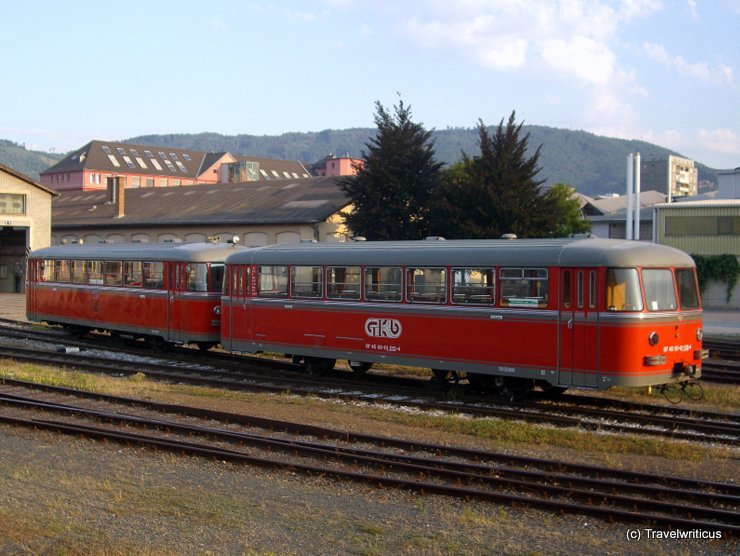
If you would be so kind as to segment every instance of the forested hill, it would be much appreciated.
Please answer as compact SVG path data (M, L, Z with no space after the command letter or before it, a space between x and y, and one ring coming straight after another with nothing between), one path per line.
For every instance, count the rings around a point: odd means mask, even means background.
M639 152L644 159L667 159L668 154L681 155L667 149L642 141L632 141L609 138L582 131L574 131L542 126L523 126L523 132L530 134L529 145L531 150L542 144L540 160L541 171L539 177L549 184L563 182L576 186L579 192L589 195L624 192L626 179L626 160L629 153ZM376 128L355 128L344 130L328 130L306 133L288 133L277 136L236 135L229 136L212 133L138 136L126 142L184 148L269 158L299 160L305 163L313 163L330 154L342 155L347 154L355 158L361 158L366 144L376 133ZM478 130L474 128L450 128L433 131L437 160L449 164L458 161L463 151L471 156L478 154ZM699 179L717 183L716 171L696 162L699 169Z
M549 184L561 182L572 184L582 193L589 195L620 193L625 189L626 173L626 158L630 152L639 152L644 159L666 159L669 154L679 154L646 142L614 139L588 133L541 126L524 126L523 131L530 134L529 145L531 150L541 145L540 172L538 176ZM345 155L360 159L368 141L376 134L376 128L355 128L343 130L328 130L304 133L288 133L274 136L238 135L227 136L215 133L146 135L124 140L130 143L165 147L169 146L211 152L229 152L233 154L269 158L296 160L309 164L316 162L329 154ZM0 162L37 180L40 173L65 155L30 151L12 141L0 140ZM458 161L463 151L471 156L478 154L478 131L474 128L449 128L433 131L437 159L448 164ZM695 162L699 168L699 179L717 183L716 171ZM91 137L90 140L116 140L115 138Z
M63 154L41 152L26 150L24 146L8 140L0 139L0 163L37 181L39 180L39 173L51 166L63 158Z

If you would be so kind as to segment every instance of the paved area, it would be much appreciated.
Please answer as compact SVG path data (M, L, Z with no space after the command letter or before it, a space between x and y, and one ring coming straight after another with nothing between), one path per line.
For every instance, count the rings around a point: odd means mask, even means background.
M710 338L714 337L737 336L740 340L740 310L721 310L713 309L704 311L704 325L705 335ZM0 293L0 318L26 321L25 312L25 295L12 293Z

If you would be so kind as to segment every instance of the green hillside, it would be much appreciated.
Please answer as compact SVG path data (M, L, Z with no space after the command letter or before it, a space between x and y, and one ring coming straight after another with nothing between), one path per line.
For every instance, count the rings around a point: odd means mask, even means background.
M669 154L680 154L649 143L609 138L582 131L574 131L541 126L524 126L524 131L530 134L530 148L542 145L539 177L549 184L563 182L572 184L582 193L589 195L620 193L624 190L626 178L626 158L630 152L639 152L644 159L666 159ZM215 133L147 135L124 140L130 143L167 147L174 147L211 152L230 152L234 154L268 158L296 160L311 164L330 154L345 155L360 158L370 137L376 132L375 128L353 128L344 130L328 130L304 133L290 133L274 136L239 135L229 136ZM64 155L30 151L12 141L0 140L0 162L37 180L39 173L59 160ZM441 161L448 164L459 160L463 151L473 156L478 153L476 128L450 128L433 132L437 157ZM697 162L699 179L717 183L716 171Z
M23 146L8 140L0 139L0 163L17 171L39 182L39 173L59 161L65 155L26 150Z
M540 161L541 170L539 177L549 184L563 182L572 184L582 193L589 195L620 193L625 189L627 155L639 151L644 160L665 159L671 154L681 154L646 142L608 138L581 131L574 131L542 126L524 126L524 131L530 133L530 148L542 145ZM354 128L345 130L328 130L306 133L288 133L277 136L263 136L245 135L227 136L214 133L139 136L127 140L127 142L219 152L227 151L233 154L283 159L299 160L305 163L314 163L329 154L342 155L346 153L355 158L360 158L369 139L375 132L375 128ZM478 154L476 128L450 128L443 130L433 130L437 159L448 164L460 160L462 151L472 155ZM717 183L716 171L697 162L700 179Z

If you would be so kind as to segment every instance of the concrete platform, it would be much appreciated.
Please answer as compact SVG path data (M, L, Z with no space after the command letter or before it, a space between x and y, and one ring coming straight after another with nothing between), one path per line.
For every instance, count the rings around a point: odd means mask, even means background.
M729 309L725 310L710 309L704 311L704 326L705 336L709 338L721 337L736 337L740 343L740 310ZM7 293L0 293L0 318L10 319L15 320L26 321L25 310L25 294Z

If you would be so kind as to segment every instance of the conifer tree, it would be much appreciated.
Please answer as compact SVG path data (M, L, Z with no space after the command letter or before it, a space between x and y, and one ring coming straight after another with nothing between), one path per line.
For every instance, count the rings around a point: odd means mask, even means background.
M363 152L364 165L356 175L342 179L340 185L352 202L352 210L345 214L346 223L355 236L363 236L370 240L390 240L421 239L430 233L429 212L433 193L437 188L442 164L435 160L432 133L411 119L411 110L401 99L391 115L378 100L376 104L375 122L378 128L377 135L364 145L369 149Z
M527 156L529 134L520 137L523 124L516 125L513 110L507 123L504 127L503 118L491 135L481 119L478 124L480 155L471 157L464 153L461 163L445 171L445 179L435 200L433 233L458 238L498 238L507 233L515 233L519 238L552 236L555 227L556 215L551 203L546 201L539 187L545 180L537 180L540 146L532 156Z

